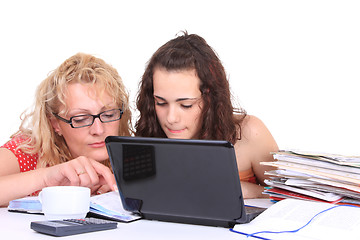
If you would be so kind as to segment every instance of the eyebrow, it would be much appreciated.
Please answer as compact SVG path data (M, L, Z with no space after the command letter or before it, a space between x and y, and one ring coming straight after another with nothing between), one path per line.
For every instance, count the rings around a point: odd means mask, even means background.
M84 115L90 114L89 111L89 109L77 108L73 108L75 109L69 109L66 114L73 115L75 116L79 114L86 114ZM108 109L113 109L117 107L115 106L113 106L111 102L108 106L109 106L108 108L105 104L100 110L100 112L106 111ZM85 113L86 111L88 113ZM82 113L83 111L84 113Z
M178 102L188 100L195 100L199 98L194 98L196 97L192 98L179 98L174 101ZM156 95L154 95L154 97L164 101L168 101L166 99Z

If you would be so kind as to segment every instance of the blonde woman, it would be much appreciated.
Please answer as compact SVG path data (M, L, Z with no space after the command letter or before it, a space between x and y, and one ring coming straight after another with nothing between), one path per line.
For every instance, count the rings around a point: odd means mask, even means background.
M59 185L74 185L90 187L93 193L102 193L115 189L115 180L111 171L107 152L104 140L108 135L120 135L127 136L131 135L131 113L129 108L128 95L121 78L115 69L101 59L82 53L78 53L68 59L49 75L39 86L36 93L36 100L32 111L24 115L23 120L18 132L11 136L11 140L0 148L0 206L6 206L11 200L33 194L45 187Z

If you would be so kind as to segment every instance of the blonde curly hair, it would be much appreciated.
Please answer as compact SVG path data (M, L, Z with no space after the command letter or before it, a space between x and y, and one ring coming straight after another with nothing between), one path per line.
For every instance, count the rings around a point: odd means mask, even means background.
M118 134L122 136L129 136L133 134L131 123L131 113L129 105L129 97L121 78L115 68L114 68L101 59L88 54L78 53L65 61L46 78L38 87L35 96L35 102L32 110L28 113L24 112L22 115L22 122L17 133L15 133L12 137L18 136L26 140L18 146L24 153L33 154L39 154L38 167L52 166L72 159L70 152L64 138L55 133L51 124L51 118L54 118L53 113L58 113L61 106L67 107L64 100L65 99L67 86L71 83L78 83L95 85L100 95L105 92L113 98L113 102L119 106L122 106L123 114L121 120ZM109 159L104 164L110 167Z

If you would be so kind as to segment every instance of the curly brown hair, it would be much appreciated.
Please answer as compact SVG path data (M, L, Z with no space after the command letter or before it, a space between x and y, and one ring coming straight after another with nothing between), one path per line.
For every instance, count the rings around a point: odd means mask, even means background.
M211 48L203 38L195 34L189 34L185 31L183 34L169 41L158 49L152 56L148 63L139 85L139 90L136 105L141 115L135 125L136 136L151 137L166 137L166 136L159 123L156 116L153 94L153 75L156 68L163 68L168 71L179 70L190 70L195 69L198 77L200 78L200 89L203 101L202 116L203 121L199 137L201 139L222 140L226 140L234 144L241 136L237 130L241 131L241 123L247 113L242 109L235 109L232 104L229 83L223 66L215 51ZM234 113L239 113L239 116L235 116Z

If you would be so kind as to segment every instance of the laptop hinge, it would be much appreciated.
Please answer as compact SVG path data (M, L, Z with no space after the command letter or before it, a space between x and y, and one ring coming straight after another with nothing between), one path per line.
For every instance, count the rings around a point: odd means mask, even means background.
M141 211L142 203L143 201L141 199L125 198L126 209L129 211L136 213L141 214L140 209Z

